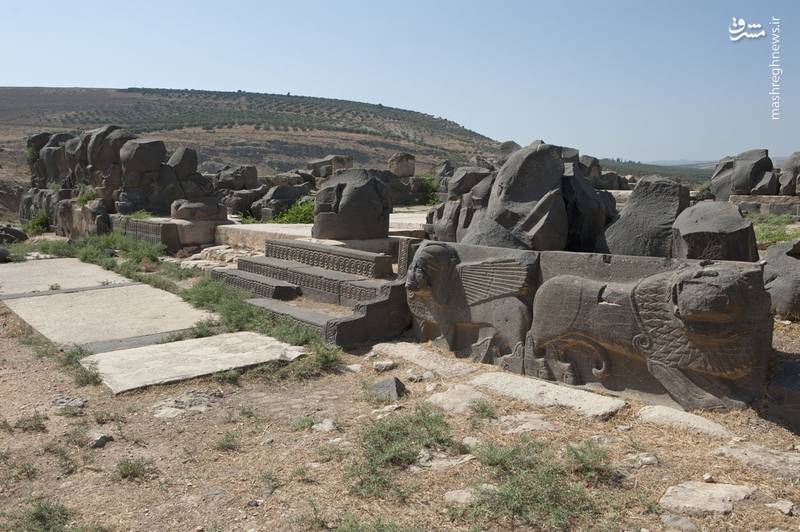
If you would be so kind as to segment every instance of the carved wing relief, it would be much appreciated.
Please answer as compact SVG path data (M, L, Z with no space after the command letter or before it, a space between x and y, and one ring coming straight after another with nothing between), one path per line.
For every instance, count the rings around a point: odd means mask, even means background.
M527 288L529 275L527 267L512 259L488 261L473 263L462 263L457 266L457 271L465 291L467 302L470 306L504 296L519 294Z

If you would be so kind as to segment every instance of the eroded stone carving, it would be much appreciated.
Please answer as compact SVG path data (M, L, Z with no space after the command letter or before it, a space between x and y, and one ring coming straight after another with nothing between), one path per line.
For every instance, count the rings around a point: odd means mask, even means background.
M613 389L622 386L655 390L650 376L683 408L723 410L742 406L756 398L762 389L771 343L770 299L764 289L761 269L755 266L749 268L721 263L697 263L627 283L604 282L571 275L560 275L544 282L536 293L533 309L534 319L526 347L525 369L527 374L577 384L598 381Z
M416 252L409 268L406 284L409 307L416 318L419 331L423 338L437 340L455 351L472 356L481 361L490 362L502 355L514 351L521 353L526 332L530 326L530 297L533 288L532 275L537 258L534 252L505 252L492 259L492 248L478 248L490 252L482 257L467 257L463 263L455 249L442 243L429 242L423 244Z
M433 340L457 353L535 377L647 395L668 395L686 409L725 410L745 406L761 396L772 351L772 321L769 295L765 288L760 264L650 258L550 251L539 252L425 241L417 247L406 278L408 305L415 318L416 334L423 340Z

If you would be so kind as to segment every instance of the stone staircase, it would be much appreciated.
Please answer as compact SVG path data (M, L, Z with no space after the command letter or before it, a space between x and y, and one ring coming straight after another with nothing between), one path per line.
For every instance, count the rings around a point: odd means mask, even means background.
M411 316L407 306L403 280L397 280L390 255L347 248L293 240L266 240L264 256L240 258L236 268L218 268L211 271L212 277L250 293L255 296L249 303L312 328L319 332L325 339L340 346L351 346L365 342L386 340L397 336L410 325Z

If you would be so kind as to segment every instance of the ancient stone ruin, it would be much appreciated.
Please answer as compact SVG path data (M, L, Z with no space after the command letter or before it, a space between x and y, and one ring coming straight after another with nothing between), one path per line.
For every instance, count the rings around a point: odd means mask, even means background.
M800 316L800 285L797 243L774 246L760 264L753 226L734 201L692 201L687 187L656 175L639 179L621 209L613 192L630 188L630 180L602 169L597 158L579 155L578 150L537 141L525 147L503 142L495 159L476 153L464 167L445 161L436 168L435 190L442 201L427 212L423 238L389 235L393 206L427 202L431 191L424 178L416 177L414 155L396 152L388 162L388 170L352 168L352 158L335 155L310 163L308 168L261 179L253 166L229 166L213 174L198 174L198 153L185 147L168 154L162 141L138 138L118 128L106 126L77 137L37 135L27 141L41 156L33 166L33 184L46 186L55 180L71 187L90 186L95 198L76 209L74 189L33 188L23 201L22 218L44 209L69 233L117 230L141 238L168 243L170 252L180 248L189 229L180 224L227 223L229 213L267 220L299 203L314 202L311 238L336 242L326 243L267 238L263 257L240 257L235 268L214 269L212 276L254 294L251 303L315 329L331 342L347 346L405 335L434 342L458 354L526 376L675 402L686 409L730 410L764 399L774 371L784 371L772 352L772 312L791 320ZM791 162L786 172L775 171L765 150L755 150L720 161L711 186L717 200L748 194L788 192L797 173ZM143 209L169 217L170 223L118 216ZM343 308L335 312L289 303L300 298Z

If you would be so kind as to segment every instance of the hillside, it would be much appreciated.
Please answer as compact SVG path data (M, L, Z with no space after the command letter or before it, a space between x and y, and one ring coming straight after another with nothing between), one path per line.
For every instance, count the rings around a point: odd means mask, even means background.
M257 93L135 88L125 89L49 88L8 88L0 88L0 128L31 131L39 129L76 131L108 124L116 124L139 133L168 138L179 143L193 143L205 153L204 144L215 147L208 156L224 162L245 162L261 166L262 171L287 169L333 151L352 155L361 164L383 164L390 153L401 149L416 153L424 162L446 158L467 159L471 152L493 150L495 142L452 121L413 111L351 101L299 96Z
M604 170L611 170L616 172L621 175L635 175L640 177L654 174L670 178L682 183L698 185L710 179L713 172L714 167L702 167L670 165L660 165L630 161L623 161L615 159L603 159L599 162Z

